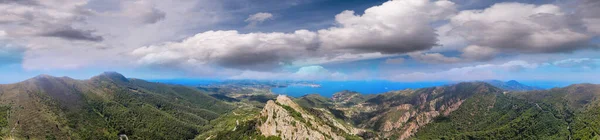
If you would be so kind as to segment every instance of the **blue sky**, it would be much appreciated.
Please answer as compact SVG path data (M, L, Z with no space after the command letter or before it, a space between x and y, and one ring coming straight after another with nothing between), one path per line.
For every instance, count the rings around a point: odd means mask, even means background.
M599 44L600 24L600 2L589 0L564 1L560 0L396 0L233 0L216 1L202 0L178 1L140 0L69 0L62 2L52 0L0 1L0 48L0 83L13 83L41 74L87 79L104 71L117 71L127 76L145 79L248 79L271 80L332 80L336 81L381 80L408 82L463 81L498 79L526 81L533 84L537 82L598 83L600 60Z

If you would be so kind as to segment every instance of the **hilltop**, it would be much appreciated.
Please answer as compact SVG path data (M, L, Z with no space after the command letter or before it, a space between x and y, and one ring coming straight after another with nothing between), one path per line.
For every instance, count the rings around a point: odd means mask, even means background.
M311 139L337 139L382 139L386 138L397 139L589 139L598 138L598 133L593 129L600 128L598 124L600 85L583 84L549 90L542 90L511 92L484 82L468 82L449 85L411 90L410 89L365 96L357 92L347 91L338 92L331 98L323 97L317 94L312 94L293 99L283 96L268 102L261 113L261 117L255 118L250 125L255 126L252 130L257 135L286 139L306 138ZM327 126L326 129L309 129L316 124ZM303 137L306 133L319 133L314 137ZM221 135L229 135L233 134L228 132ZM347 136L343 138L338 136Z
M0 104L4 107L2 113L6 112L3 122L1 135L5 137L35 139L118 139L118 134L124 134L133 139L190 139L201 133L208 122L233 109L233 106L191 88L147 82L139 79L131 79L115 72L106 72L86 80L77 80L67 77L55 77L47 75L42 75L14 84L0 85Z
M0 85L0 134L1 138L28 139L117 139L121 134L133 139L319 139L498 139L599 139L600 117L600 85L588 84L577 84L565 87L546 90L531 88L522 85L515 81L503 82L499 85L486 82L466 82L426 88L401 90L367 95L352 91L339 91L329 98L316 94L311 94L296 98L268 93L269 85L253 84L229 86L190 87L149 82L140 79L128 78L116 72L106 72L85 80L78 80L67 77L57 77L42 75L14 84Z
M510 80L505 82L498 80L490 80L486 81L483 81L490 84L494 86L505 90L512 91L524 91L539 90L543 90L542 88L525 85L515 80Z

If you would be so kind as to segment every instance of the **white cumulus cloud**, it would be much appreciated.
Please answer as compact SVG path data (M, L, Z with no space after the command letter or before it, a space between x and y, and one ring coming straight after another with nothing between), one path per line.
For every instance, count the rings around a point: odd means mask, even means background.
M137 58L140 64L173 66L174 65L213 65L242 70L265 71L288 65L315 64L340 61L382 57L392 54L396 54L429 49L436 44L437 40L434 28L429 25L430 23L448 18L456 12L454 3L444 0L434 2L427 0L396 0L386 2L381 5L368 8L363 15L355 15L353 11L345 11L335 16L339 26L323 29L316 32L305 30L299 30L292 33L282 33L278 32L266 33L249 33L243 34L236 31L211 31L199 33L180 42L170 42L162 44L142 47L134 50L131 54ZM250 16L246 21L251 22L260 22L272 18L272 14L266 13L259 13ZM320 63L311 63L302 60L316 61Z
M499 3L482 10L470 10L462 11L450 19L450 25L454 27L450 32L450 34L463 37L469 44L474 45L464 50L466 54L463 56L478 59L489 59L495 52L516 53L545 53L570 52L575 50L589 47L589 41L594 35L586 30L582 20L573 15L563 11L560 7L550 4L542 5L538 5L518 3ZM482 51L482 53L474 54L475 50Z
M236 31L210 31L198 34L192 37L186 39L181 42L170 42L162 45L150 46L139 48L133 51L132 55L141 58L138 60L141 64L158 65L178 65L183 64L202 65L206 64L238 69L243 70L269 70L273 69L309 54L310 48L317 44L317 37L316 33L305 30L299 30L292 33L257 33L241 34Z
M356 15L354 11L345 11L335 16L336 22L340 25L327 29L319 30L319 37L322 43L322 50L361 52L401 53L428 49L436 45L437 41L437 35L430 23L447 18L456 12L454 3L444 0L434 2L427 0L396 0L386 2L381 5L366 9L363 15Z
M482 80L503 79L501 72L513 72L520 71L524 69L533 69L538 67L540 65L533 63L529 63L525 61L510 61L505 63L499 64L487 64L455 68L443 71L433 72L425 73L427 72L419 72L405 73L388 76L386 79L394 81L412 82L425 81L465 81Z
M246 27L253 27L267 20L272 20L274 18L272 13L260 12L259 13L253 14L248 17L245 21L246 22L247 22L250 24Z

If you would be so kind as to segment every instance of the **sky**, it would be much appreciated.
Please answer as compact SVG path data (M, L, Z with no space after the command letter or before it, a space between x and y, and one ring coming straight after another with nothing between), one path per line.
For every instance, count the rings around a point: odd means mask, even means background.
M381 80L403 82L463 81L484 80L555 81L578 83L600 83L600 13L600 1L594 0L359 0L157 0L0 0L0 83L12 83L24 80L40 74L86 79L105 71L115 71L130 77L145 79L245 79L268 80L323 80L336 81Z

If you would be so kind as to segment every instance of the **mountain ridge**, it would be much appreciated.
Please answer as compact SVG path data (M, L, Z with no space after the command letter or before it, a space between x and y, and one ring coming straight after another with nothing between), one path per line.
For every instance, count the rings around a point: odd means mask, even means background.
M515 80L510 80L505 82L498 80L486 80L488 81L483 81L481 82L485 82L502 89L510 91L524 91L539 90L543 90L543 88L536 87L523 84Z
M351 91L340 91L330 98L315 94L294 98L274 95L240 85L235 87L217 86L210 90L174 85L156 83L134 78L128 78L116 72L106 72L85 80L78 80L67 77L55 77L48 75L40 75L18 83L0 85L0 117L0 134L1 138L32 139L114 139L124 134L133 139L346 139L541 139L593 139L599 137L600 119L600 85L590 84L575 84L562 88L555 88L547 90L509 90L497 87L487 82L466 82L426 88L401 90L369 95ZM505 83L519 83L513 80Z
M47 75L42 75L17 83L0 85L0 105L8 106L7 125L2 127L0 134L3 138L54 139L102 139L106 138L115 139L121 134L126 134L133 139L155 138L168 139L193 138L203 130L202 126L214 119L234 108L233 106L193 89L186 87L153 83L135 79L128 79L116 72L107 72L86 80L77 80L66 77L55 77ZM173 130L165 131L177 133L176 135L168 135L163 131L157 130L168 128ZM139 126L131 124L141 124Z

